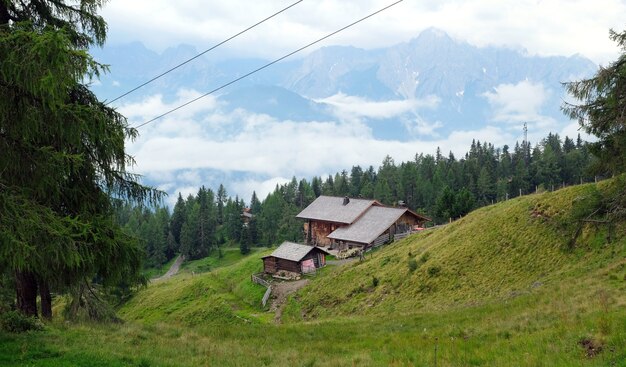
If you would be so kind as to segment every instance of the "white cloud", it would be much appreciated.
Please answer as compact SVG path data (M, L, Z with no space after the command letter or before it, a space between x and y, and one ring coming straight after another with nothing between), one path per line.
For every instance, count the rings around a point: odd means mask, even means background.
M141 135L135 142L129 143L129 153L134 156L138 164L134 169L150 179L177 191L182 189L184 194L195 193L201 184L214 184L202 171L221 172L225 175L231 195L239 195L247 201L254 189L261 198L274 189L276 184L288 181L290 177L307 178L347 169L354 165L377 167L386 155L391 155L398 162L413 159L416 153L434 153L439 146L446 152L451 148L456 155L463 155L473 139L492 142L497 145L509 143L514 139L505 129L498 127L487 127L473 131L456 131L447 136L432 140L414 138L407 141L385 140L374 137L369 126L359 122L318 121L300 122L277 120L269 116L254 114L241 110L225 113L218 110L209 110L194 117L178 116L169 116L141 129ZM226 134L215 134L209 127L213 112L220 115L216 121L227 121L235 128ZM420 134L432 133L439 124L429 125L419 121L415 128L424 130ZM240 172L251 179L238 179L228 173ZM146 103L152 103L156 98L148 97ZM167 200L173 202L178 195L174 195Z
M492 106L496 108L495 121L522 121L527 120L529 116L536 115L539 110L549 97L549 93L544 87L542 83L533 83L527 80L514 84L501 84L496 87L493 92L485 92L484 95Z
M362 118L373 119L385 119L398 118L411 136L437 136L436 130L442 127L443 123L439 121L433 122L425 121L420 114L420 110L427 109L436 109L439 105L441 101L439 97L433 95L422 99L409 99L382 101L373 101L360 97L347 95L343 93L339 93L329 97L316 100L318 102L327 104L333 107L333 112L341 121L353 121L360 122Z
M572 122L567 125L561 130L560 135L563 140L567 136L575 140L580 133L582 141L593 141L597 140L597 138L585 132L580 126L578 122Z
M419 115L414 118L410 119L408 118L402 119L403 124L409 133L413 136L425 136L438 137L439 135L436 130L444 126L442 121L430 122L423 120Z
M257 196L261 201L270 193L274 191L276 185L281 185L289 182L292 180L282 177L274 177L264 180L250 179L235 181L230 184L231 190L242 199L248 204L250 204L250 200L253 192L256 192Z
M176 187L174 190L170 191L170 195L165 198L165 202L168 206L173 207L178 199L179 192L185 200L189 195L196 195L200 185L196 186L190 185L192 186L184 186Z
M202 183L202 179L199 171L197 170L186 170L179 173L176 178L178 182L200 185Z
M317 100L319 102L326 103L334 107L335 114L342 118L357 118L364 117L374 119L386 119L396 117L404 114L408 112L416 113L418 109L434 109L440 104L440 98L434 96L430 96L424 99L409 99L382 101L372 101L359 97L346 95L341 92L330 97Z
M620 50L608 38L608 28L622 29L626 11L626 3L619 0L604 0L601 7L595 1L537 0L444 0L435 2L419 1L405 1L337 35L319 45L338 44L369 48L388 46L411 39L427 28L436 27L478 46L505 45L527 49L530 54L559 55L583 54L598 63L605 63L615 58ZM206 49L294 2L290 0L258 1L249 0L225 1L211 1L189 0L182 2L159 0L141 0L131 1L113 0L104 7L103 15L109 24L109 38L114 43L127 43L136 39L157 50L181 43L191 43L199 49ZM391 3L385 0L344 1L333 0L303 2L227 44L228 49L236 53L265 57L278 57Z
M535 83L525 80L515 84L501 84L494 88L493 92L485 92L483 95L488 101L492 108L493 112L492 121L520 125L523 121L532 124L535 128L548 129L556 125L556 121L552 118L541 114L541 108L547 102L551 95L551 91L546 89L542 83Z
M180 89L176 95L177 99L168 103L163 100L163 96L159 94L146 97L142 101L123 104L117 108L125 116L131 121L131 125L137 125L156 117L203 95L196 90L184 89ZM208 95L168 115L171 118L184 119L188 119L200 113L205 113L216 108L217 104L216 96ZM161 126L161 128L172 128L177 129L177 127L165 126Z

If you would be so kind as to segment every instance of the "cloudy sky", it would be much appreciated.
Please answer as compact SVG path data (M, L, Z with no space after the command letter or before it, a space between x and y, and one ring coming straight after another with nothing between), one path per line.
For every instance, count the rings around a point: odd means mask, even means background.
M253 114L242 110L223 113L216 99L210 97L141 130L141 136L128 148L138 162L136 170L172 194L195 192L200 184L215 185L216 177L229 182L229 192L247 198L254 189L263 196L279 182L283 182L295 175L299 178L332 173L356 164L377 166L387 153L399 161L410 159L418 152L431 153L439 146L445 151L464 152L473 138L501 145L513 143L520 135L493 124L474 131L456 131L446 136L436 136L439 122L415 122L422 133L412 141L392 142L376 138L359 117L388 118L408 109L427 108L438 103L437 99L375 102L352 96L336 95L324 101L336 107L337 120L304 122L278 121L270 116ZM497 45L523 50L532 55L565 55L582 54L598 64L605 64L615 59L619 50L608 38L608 28L626 29L626 1L603 0L600 7L597 0L505 0L453 0L431 1L405 0L382 13L317 45L307 52L326 45L350 45L367 49L389 46L415 38L424 28L437 27L453 37L477 46ZM185 42L203 50L290 4L296 0L171 1L159 0L111 0L102 12L109 25L108 44L113 45L139 41L156 52ZM381 0L304 0L293 8L223 46L234 55L276 58L394 2ZM494 107L493 121L532 115L545 98L543 87L526 81L513 85L506 85L484 96ZM140 122L205 91L179 90L177 101L165 101L158 95L146 97L143 101L117 105L134 122ZM576 124L559 125L547 120L545 128L572 135L576 134ZM246 173L245 178L230 178L234 167ZM508 96L527 95L526 100L513 102ZM235 133L226 133L233 123L242 127ZM537 131L537 138L543 136L545 131Z
M340 44L368 48L388 46L413 38L422 30L432 27L440 28L452 35L478 46L501 45L524 48L531 54L552 55L569 55L580 53L601 64L613 59L617 50L607 36L609 27L621 30L626 27L626 2L622 0L476 0L443 0L433 1L405 0L399 4L359 25L328 40L326 44ZM191 44L203 49L234 34L265 17L295 2L297 0L244 0L222 1L190 0L178 1L156 0L111 0L102 11L109 24L109 42L115 43L139 40L157 51L181 43ZM394 0L305 0L286 12L228 44L229 48L244 54L268 57L279 56L396 1Z

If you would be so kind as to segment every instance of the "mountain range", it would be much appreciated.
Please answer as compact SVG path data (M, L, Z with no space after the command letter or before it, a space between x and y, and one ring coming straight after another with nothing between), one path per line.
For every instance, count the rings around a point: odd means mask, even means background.
M347 46L326 46L300 57L281 61L219 90L203 105L199 102L150 125L154 129L140 130L141 136L128 151L138 159L137 171L145 176L145 183L159 187L168 192L173 201L179 192L195 193L200 185L234 187L230 192L248 198L254 189L262 197L277 184L293 176L310 179L312 175L327 175L355 165L379 165L387 153L398 161L409 159L417 152L434 153L434 147L463 154L474 138L500 145L514 143L522 138L522 127L526 123L531 144L546 136L548 132L576 134L574 125L559 111L563 101L568 99L562 83L590 76L599 68L584 56L533 56L523 50L504 47L477 47L431 27L409 41L384 48L366 50ZM200 95L220 87L266 64L272 60L234 57L226 48L207 53L112 104L128 116L131 125L135 126ZM193 46L179 45L157 53L137 42L91 50L96 60L109 66L111 71L92 83L92 90L102 99L109 101L199 53Z
M303 57L275 64L218 92L218 98L229 109L241 108L250 112L266 114L276 118L297 121L325 120L337 118L332 100L333 96L355 97L369 102L402 101L414 102L403 112L390 118L383 116L360 116L371 126L378 137L401 140L405 137L420 134L419 123L416 129L409 129L407 122L415 121L438 126L440 135L462 128L478 128L494 121L501 122L494 114L494 97L499 89L527 83L532 88L540 88L545 97L534 111L536 115L560 121L566 120L560 112L561 101L566 97L561 83L590 76L598 68L593 62L581 55L544 57L529 55L524 51L500 47L479 48L461 40L454 39L441 30L432 28L424 31L412 40L386 48L367 50L346 46L333 46L323 47ZM193 46L181 45L156 53L137 43L92 50L97 60L110 66L110 71L92 88L100 97L108 100L199 53ZM225 58L219 53L208 53L127 97L126 101L136 101L149 95L160 94L166 100L173 100L179 88L192 89L202 93L214 89L266 64L269 60L245 58ZM381 120L385 128L377 129L374 120ZM514 115L510 122L518 122Z

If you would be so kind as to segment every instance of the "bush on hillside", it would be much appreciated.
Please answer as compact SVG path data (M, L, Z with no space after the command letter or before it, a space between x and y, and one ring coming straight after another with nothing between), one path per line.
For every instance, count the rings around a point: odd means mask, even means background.
M376 276L372 276L372 285L373 287L377 287L380 281Z
M29 331L31 330L38 331L43 329L43 325L40 320L34 317L30 317L23 315L20 311L14 310L0 314L0 329L13 333L19 333Z
M416 260L414 259L409 259L408 262L408 267L410 272L414 272L418 268L418 264Z
M436 276L441 272L441 268L438 266L432 266L428 268L428 275L432 277Z

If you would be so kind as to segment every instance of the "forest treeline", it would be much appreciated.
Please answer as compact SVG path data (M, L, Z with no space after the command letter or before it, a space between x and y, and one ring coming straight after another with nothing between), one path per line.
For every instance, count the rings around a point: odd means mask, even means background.
M318 196L325 195L373 198L387 205L396 205L400 200L410 208L433 219L433 223L441 223L464 215L476 208L517 196L593 180L594 158L589 154L586 143L578 136L576 140L551 133L533 148L525 142L515 144L513 150L508 145L497 149L493 144L473 141L467 153L458 159L451 152L445 157L438 148L435 155L417 154L412 161L397 163L388 155L378 168L355 166L324 178L315 176L310 180L293 178L289 183L278 185L262 202L254 192L248 204L242 198L229 196L225 187L221 185L216 192L203 186L196 194L183 198L180 193L172 212L165 206L154 208L123 206L117 210L118 221L129 232L144 241L147 267L157 267L181 253L191 260L212 254L221 255L221 246L238 244L242 253L247 253L251 246L269 246L286 240L299 241L303 240L302 223L294 217ZM248 207L252 217L244 226L242 213Z

